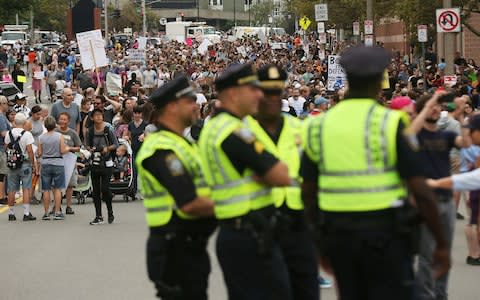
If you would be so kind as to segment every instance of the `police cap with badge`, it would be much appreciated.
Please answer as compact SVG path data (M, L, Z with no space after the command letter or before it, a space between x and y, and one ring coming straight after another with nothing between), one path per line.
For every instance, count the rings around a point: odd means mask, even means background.
M185 75L181 75L166 83L162 86L154 91L150 97L149 101L158 109L163 107L169 103L177 100L181 98L189 98L196 99L196 94L188 79Z
M381 78L385 70L391 61L391 56L386 50L380 47L375 47L358 46L349 48L341 54L340 60L340 64L343 68L347 76L350 86L352 81L355 81L369 79L371 80Z
M228 66L226 70L219 75L215 81L215 87L217 91L221 91L229 88L241 86L246 85L251 85L259 87L258 75L253 65L251 64L233 64Z
M267 91L281 92L285 89L287 77L287 73L281 68L275 65L267 65L259 69L258 73L258 77L260 82L260 86L262 90Z

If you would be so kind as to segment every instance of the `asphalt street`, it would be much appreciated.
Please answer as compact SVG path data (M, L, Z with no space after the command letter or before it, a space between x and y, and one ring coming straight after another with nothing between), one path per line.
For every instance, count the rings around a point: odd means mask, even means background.
M0 248L1 265L0 270L0 300L16 300L33 299L40 300L73 299L87 299L91 300L102 299L155 299L153 287L146 276L145 259L145 244L148 230L145 224L143 207L140 201L124 203L118 195L114 203L115 223L93 226L88 224L94 216L94 207L89 198L86 205L74 205L75 215L69 216L63 221L40 221L44 209L39 205L32 206L32 212L39 220L32 222L21 222L22 206L17 206L16 213L18 221L8 223L6 211L0 214L0 234L2 241ZM476 283L479 268L465 265L466 244L463 232L464 221L458 221L453 252L453 266L450 284L450 299L472 300L479 299ZM225 288L220 269L216 260L213 244L216 237L212 237L209 247L212 260L212 271L209 281L209 295L212 300L226 300ZM324 300L336 299L334 289L324 289L321 293Z
M42 221L43 208L39 205L32 206L32 212L39 220L32 222L21 222L22 208L19 204L16 209L17 222L7 222L6 207L0 207L0 235L2 239L0 246L0 300L52 300L63 299L80 300L115 299L136 300L154 299L154 288L147 278L145 262L145 244L148 231L144 219L144 210L141 201L124 203L118 195L114 201L115 223L93 226L87 224L94 218L94 208L90 198L86 205L74 205L75 215L66 217L64 221ZM480 268L466 265L465 260L467 253L466 243L463 231L466 221L457 221L453 252L453 265L450 278L450 300L475 300L480 298L476 280ZM209 279L209 295L211 300L223 300L227 299L221 271L215 256L214 243L215 236L212 236L209 246L211 257L212 272ZM334 288L321 290L321 298L325 300L336 299ZM33 94L27 83L25 93L29 96L29 104L34 104ZM463 205L460 210L465 213Z

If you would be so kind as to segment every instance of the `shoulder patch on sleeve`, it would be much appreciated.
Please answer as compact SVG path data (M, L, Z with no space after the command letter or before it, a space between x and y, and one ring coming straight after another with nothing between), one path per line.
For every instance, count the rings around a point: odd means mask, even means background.
M245 142L248 144L249 144L253 143L256 139L256 138L252 131L249 129L245 127L241 127L234 131L233 133L240 138Z
M402 134L405 139L405 140L412 150L416 152L419 151L420 147L418 139L416 134L407 128L403 130Z
M165 160L166 164L169 171L172 176L179 176L184 175L185 171L183 165L176 155L173 153L166 155Z

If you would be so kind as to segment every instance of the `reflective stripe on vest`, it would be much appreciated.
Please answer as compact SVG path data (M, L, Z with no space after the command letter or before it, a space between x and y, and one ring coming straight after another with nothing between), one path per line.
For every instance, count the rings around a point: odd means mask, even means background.
M168 131L162 130L148 136L145 140L138 154L136 159L139 175L141 177L140 184L140 188L144 196L144 205L146 209L146 214L147 224L151 227L161 226L166 224L170 221L173 211L181 218L186 219L194 219L194 217L187 215L177 208L173 197L158 181L154 176L143 167L142 162L153 155L157 150L169 150L173 151L192 178L196 188L196 192L198 196L210 196L210 191L202 174L202 168L198 153L194 145L189 144L184 138Z
M319 171L318 186L319 207L323 210L343 212L352 211L368 211L385 209L396 205L397 201L406 195L405 189L396 170L396 138L399 121L403 117L400 112L390 111L367 99L356 99L342 102L334 108L309 124L306 133L307 142L306 149L308 156L318 164Z
M301 123L298 119L288 116L283 116L283 127L276 145L268 134L254 118L249 116L245 118L245 122L254 133L260 142L264 145L266 150L283 162L287 164L290 178L296 178L289 187L276 187L272 189L272 197L275 202L275 206L279 207L286 203L289 208L295 210L299 210L303 209L303 203L301 200L301 192L299 183L301 179L299 175L301 151Z
M205 161L205 177L212 190L211 196L215 203L214 211L217 218L222 219L237 217L247 214L251 210L256 210L272 204L271 192L270 188L260 184L253 180L253 171L249 169L245 170L243 174L239 174L223 150L222 145L223 141L235 131L238 130L247 129L240 119L234 117L227 113L222 112L210 120L202 130L199 141L200 154Z

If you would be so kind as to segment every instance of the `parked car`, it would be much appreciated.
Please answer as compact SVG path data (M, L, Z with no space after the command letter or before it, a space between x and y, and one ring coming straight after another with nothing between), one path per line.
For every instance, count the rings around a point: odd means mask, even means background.
M21 93L20 91L15 84L7 82L1 81L0 82L0 95L2 95L6 97L9 103L9 106L13 106L15 103L15 96L17 93Z

